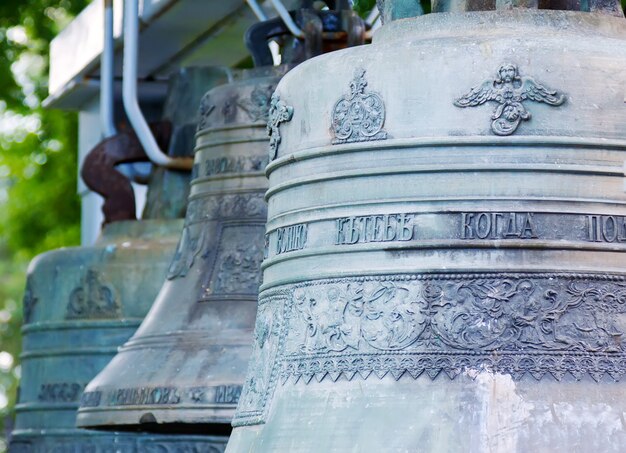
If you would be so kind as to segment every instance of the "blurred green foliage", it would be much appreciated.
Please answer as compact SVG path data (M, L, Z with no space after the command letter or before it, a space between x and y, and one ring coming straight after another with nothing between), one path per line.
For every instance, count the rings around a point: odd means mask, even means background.
M48 49L50 40L90 1L84 0L0 0L0 7L0 450L4 451L6 431L10 429L19 373L19 354L21 347L20 327L22 322L22 300L27 263L34 256L42 251L78 243L80 236L80 205L76 194L77 156L77 127L76 114L42 109L41 102L47 95Z

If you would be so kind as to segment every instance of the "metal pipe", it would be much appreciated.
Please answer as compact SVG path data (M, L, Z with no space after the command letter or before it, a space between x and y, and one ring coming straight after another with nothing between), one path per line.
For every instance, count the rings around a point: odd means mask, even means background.
M252 10L256 17L261 21L267 21L268 19L267 15L265 13L261 7L256 0L246 0L246 1L248 5Z
M156 165L177 169L191 170L193 163L193 158L173 158L162 152L152 134L139 106L137 95L138 38L139 33L138 0L124 0L124 41L123 76L123 102L126 113L133 128L149 159Z
M299 38L304 38L304 33L293 20L289 13L289 12L281 2L280 0L270 0L274 8L285 24L291 33L295 36Z
M366 25L370 27L365 33L365 41L371 41L374 33L380 26L381 24L380 22L381 16L380 12L377 6L374 7L365 20Z
M380 12L377 7L378 6L374 6L370 12L365 20L365 23L370 27L372 27L380 17Z
M107 138L116 134L114 118L114 50L113 23L113 0L103 0L104 7L103 11L104 19L104 28L103 49L100 60L100 111L101 131L103 138Z

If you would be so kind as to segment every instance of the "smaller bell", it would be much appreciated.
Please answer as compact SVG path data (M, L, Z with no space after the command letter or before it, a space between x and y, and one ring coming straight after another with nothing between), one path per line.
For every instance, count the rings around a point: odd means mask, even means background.
M218 423L223 425L219 432L227 431L240 393L250 351L256 306L256 293L260 278L260 263L263 257L266 206L263 197L267 184L263 171L267 161L266 119L271 95L285 67L250 70L235 74L235 82L214 88L204 96L200 110L202 114L196 136L196 154L185 226L167 276L154 305L139 329L100 374L88 384L77 419L79 426L122 429L179 429L182 423L189 430L210 432L206 425Z
M24 300L22 375L15 427L10 444L11 453L110 451L113 445L116 452L135 453L185 448L218 453L224 449L223 439L206 436L179 436L89 431L75 428L76 412L84 387L105 365L136 329L149 309L167 272L183 223L179 215L185 208L190 172L174 172L158 169L153 172L148 187L148 202L145 210L150 219L135 221L135 204L130 182L113 168L114 163L147 159L135 136L128 132L121 132L95 148L87 158L82 173L89 185L97 189L105 198L105 225L101 236L94 246L59 249L39 255L30 264ZM163 121L154 128L160 145L171 155L189 154L189 143L195 131L197 106L206 87L227 79L223 69L189 68L181 71L171 82ZM167 204L155 202L164 189L168 194Z

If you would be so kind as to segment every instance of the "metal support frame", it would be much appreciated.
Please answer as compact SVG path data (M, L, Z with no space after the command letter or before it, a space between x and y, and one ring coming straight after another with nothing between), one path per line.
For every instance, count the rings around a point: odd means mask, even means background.
M101 84L100 89L100 113L101 129L103 138L111 137L116 134L114 118L114 47L113 24L114 20L113 11L113 0L103 0L104 6L104 28L103 49L100 60L101 64L100 71Z
M159 147L139 106L137 95L138 38L139 32L139 21L138 0L124 0L124 30L123 75L123 102L126 114L136 134L150 161L156 165L174 169L191 170L193 163L193 158L173 158L164 153Z
M267 21L268 19L267 15L265 13L262 8L257 1L258 0L246 0L246 2L253 12L257 18L261 21Z
M298 26L292 18L289 12L280 0L270 0L274 8L285 24L286 26L293 35L299 38L304 38L304 32Z

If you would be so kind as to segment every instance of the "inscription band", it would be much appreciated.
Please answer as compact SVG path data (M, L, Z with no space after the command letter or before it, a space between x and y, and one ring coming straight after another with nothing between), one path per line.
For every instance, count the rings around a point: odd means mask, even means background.
M267 258L306 249L340 246L354 246L372 243L391 243L404 244L408 247L442 241L464 241L470 246L472 242L509 241L535 242L558 241L559 247L566 247L568 243L605 244L619 247L626 246L626 216L614 215L558 213L519 211L467 211L440 213L406 213L376 214L311 221L286 227L280 227L270 231L267 236Z

